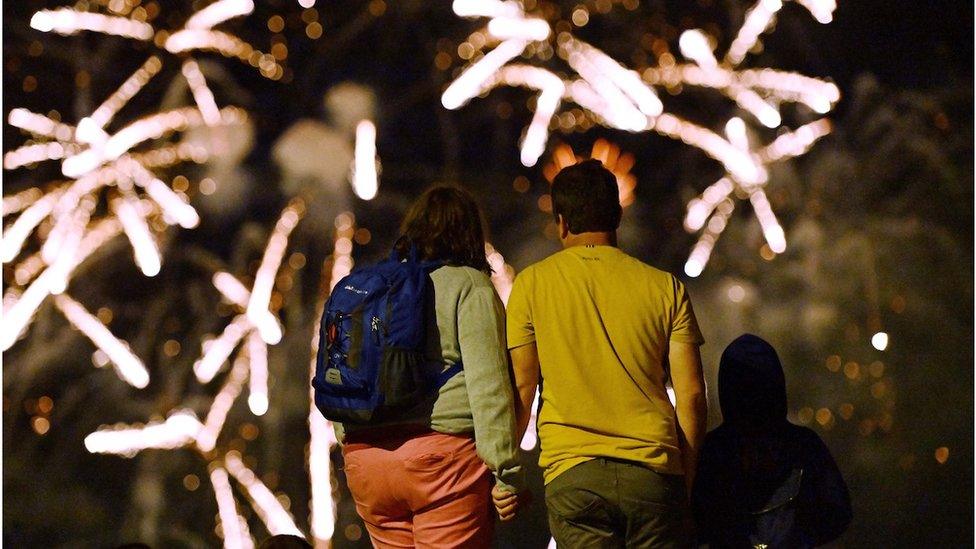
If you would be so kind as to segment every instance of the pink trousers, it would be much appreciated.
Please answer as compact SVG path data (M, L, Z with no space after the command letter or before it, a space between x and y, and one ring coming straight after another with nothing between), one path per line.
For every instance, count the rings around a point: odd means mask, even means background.
M348 440L343 449L348 486L373 543L376 548L485 548L489 547L494 523L494 516L490 508L490 488L489 471L476 453L474 440L469 436L428 432L419 435L361 438Z

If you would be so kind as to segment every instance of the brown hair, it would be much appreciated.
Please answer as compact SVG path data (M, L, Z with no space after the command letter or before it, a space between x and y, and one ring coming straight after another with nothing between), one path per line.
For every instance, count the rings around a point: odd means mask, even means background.
M416 246L419 258L426 260L443 261L453 265L471 267L486 273L491 273L485 254L485 223L480 209L472 196L461 188L449 186L435 186L424 192L410 207L400 228L401 237L395 245L400 258L406 258L412 245Z

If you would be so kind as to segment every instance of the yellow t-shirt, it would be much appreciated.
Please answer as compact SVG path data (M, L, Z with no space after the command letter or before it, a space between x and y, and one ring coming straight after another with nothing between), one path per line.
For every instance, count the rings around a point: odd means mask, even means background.
M669 273L658 270L610 246L575 246L557 253L521 272L514 283L507 309L507 342L509 349L536 342L540 362L542 382L541 405L537 423L541 446L540 464L547 484L561 473L578 464L600 456L635 461L663 473L683 474L674 409L665 390L668 341L704 343L684 285Z

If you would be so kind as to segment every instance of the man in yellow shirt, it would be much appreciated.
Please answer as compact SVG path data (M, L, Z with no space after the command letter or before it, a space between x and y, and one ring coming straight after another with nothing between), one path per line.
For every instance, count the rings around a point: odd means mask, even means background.
M616 248L616 231L622 218L615 177L595 159L562 169L552 184L553 206L563 250L526 269L517 277L508 303L507 334L519 396L516 402L520 432L526 428L535 390L541 376L541 402L538 423L550 529L560 547L678 547L690 545L686 527L687 499L706 422L705 392L699 350L703 340L684 285L672 275L641 262ZM502 520L511 518L517 506L517 499L500 489L492 493ZM665 387L669 381L674 389L676 404L672 406Z

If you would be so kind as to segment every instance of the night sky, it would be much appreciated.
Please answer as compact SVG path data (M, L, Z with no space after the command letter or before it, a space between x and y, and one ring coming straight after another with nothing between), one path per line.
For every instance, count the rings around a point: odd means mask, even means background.
M221 331L231 314L217 299L200 263L229 265L251 278L267 231L290 198L281 170L270 160L275 143L297 120L324 120L323 95L336 84L352 81L371 88L376 95L377 151L383 167L378 199L368 202L337 192L329 214L348 208L372 236L353 250L357 263L385 256L407 203L430 183L458 183L475 193L488 215L492 241L517 271L557 249L558 243L544 235L550 219L537 205L548 189L542 170L558 142L587 154L597 137L609 140L636 158L637 203L626 211L621 246L634 256L686 278L681 270L697 237L681 227L687 201L724 174L721 165L678 140L602 128L553 132L539 165L528 169L519 163L518 139L531 118L530 91L501 87L453 112L442 108L440 94L461 66L456 47L484 21L456 18L448 1L318 1L315 16L322 37L312 38L297 0L256 0L256 11L225 26L263 51L286 43L285 77L272 82L244 63L202 54L234 84L215 87L217 103L246 107L256 125L255 145L231 177L245 189L233 204L203 204L215 212L194 229L165 232L164 267L158 278L146 279L132 265L131 250L120 244L68 289L91 310L111 309L109 328L130 342L160 380L141 393L122 384L108 369L91 368L92 344L69 328L48 301L26 337L4 354L4 541L11 546L111 546L143 536L140 519L156 493L161 494L159 546L204 547L218 544L205 462L189 451L143 453L133 460L85 453L83 437L103 424L160 419L181 403L203 413L217 388L196 386L189 372L202 335ZM760 259L761 235L747 202L741 201L702 278L687 281L707 339L703 354L709 384L724 345L742 331L756 331L774 343L783 357L789 383L791 419L817 428L847 478L855 508L855 520L840 547L971 546L973 542L973 3L957 1L839 0L832 24L820 25L798 4L787 2L774 29L743 65L794 71L836 82L843 98L829 115L836 130L808 153L773 170L770 196L792 248L774 261ZM4 1L3 115L20 106L76 123L109 94L158 47L94 34L65 37L42 34L27 26L32 13L67 2ZM272 412L261 420L234 411L234 438L220 444L255 454L275 490L289 495L299 527L308 530L308 491L303 459L307 434L304 374L318 288L318 264L332 251L331 218L305 220L292 245L309 263L279 310L287 338L272 354ZM642 34L658 35L679 60L677 37L684 29L703 28L725 48L751 2L744 0L644 0L632 11L616 6L573 33L628 65L654 65L654 54L639 51ZM666 108L719 132L735 106L714 92L691 89L661 96ZM539 486L534 510L498 533L501 547L538 547L547 541ZM159 107L180 70L172 63L124 108L111 129ZM3 173L4 196L58 179L59 163L48 162ZM202 1L155 0L156 28L177 28ZM340 503L336 547L363 546L362 532L347 501ZM185 173L194 185L208 174L205 167L181 166L165 171L164 181ZM864 344L882 326L893 336L887 355ZM4 153L22 145L30 137L4 123ZM809 111L784 107L784 123L794 128L811 120ZM745 289L745 303L734 307L725 296L734 285ZM16 287L12 263L4 263L4 291ZM721 420L711 384L710 428ZM137 479L155 478L151 494L139 491ZM250 515L251 533L261 540L267 531ZM817 409L832 409L833 417L817 426ZM580 2L555 2L564 17ZM771 141L775 131L750 127L757 136ZM39 433L36 419L50 420L50 433ZM284 27L272 32L269 19L281 15ZM163 342L177 342L176 356L164 351ZM49 394L54 410L37 411ZM448 53L446 70L433 61ZM841 420L846 404L858 410Z

